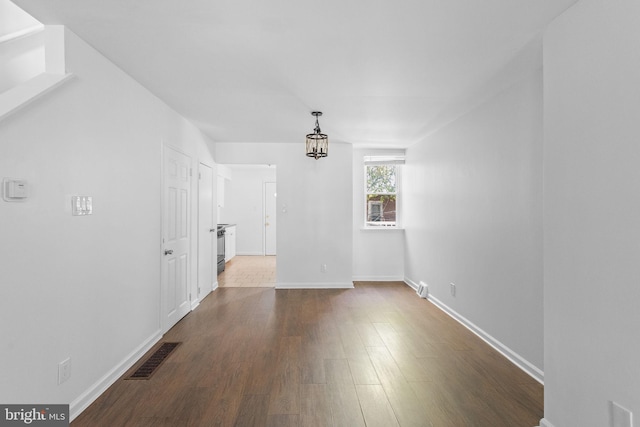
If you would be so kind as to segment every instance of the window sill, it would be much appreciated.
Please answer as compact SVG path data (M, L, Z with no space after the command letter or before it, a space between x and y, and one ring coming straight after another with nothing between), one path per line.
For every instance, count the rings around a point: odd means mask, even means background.
M400 226L401 227L388 227L382 226L380 227L361 227L360 230L363 231L404 231L404 228Z

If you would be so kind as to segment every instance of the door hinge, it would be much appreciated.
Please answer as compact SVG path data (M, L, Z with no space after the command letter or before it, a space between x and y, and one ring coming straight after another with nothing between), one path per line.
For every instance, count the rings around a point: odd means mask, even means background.
M202 179L202 175L199 171L198 175L198 179Z
M193 176L193 172L192 174L193 171L191 167L190 170L190 171L189 175L192 176Z
M190 292L189 294L189 301L193 300L192 299L192 296Z

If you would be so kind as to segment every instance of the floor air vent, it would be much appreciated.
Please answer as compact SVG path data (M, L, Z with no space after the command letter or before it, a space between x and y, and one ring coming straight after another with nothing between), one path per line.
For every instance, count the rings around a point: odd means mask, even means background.
M181 342L165 342L152 354L130 375L126 379L136 380L137 379L145 380L150 378L155 373L157 369L168 357Z

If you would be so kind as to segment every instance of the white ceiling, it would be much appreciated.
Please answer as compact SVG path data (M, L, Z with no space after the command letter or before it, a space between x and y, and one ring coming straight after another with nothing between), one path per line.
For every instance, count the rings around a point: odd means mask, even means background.
M319 123L331 140L378 147L406 147L422 139L439 126L466 111L483 96L519 71L540 60L539 35L548 22L578 0L181 0L13 0L44 24L64 24L218 142L301 142L314 126L313 109L325 112Z

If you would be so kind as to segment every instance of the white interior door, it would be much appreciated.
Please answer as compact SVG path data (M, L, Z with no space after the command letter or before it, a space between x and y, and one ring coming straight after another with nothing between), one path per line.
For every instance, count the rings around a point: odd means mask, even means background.
M265 255L276 255L276 182L266 182L264 186L265 216L264 226L265 244Z
M164 148L164 182L163 231L162 292L162 301L163 331L166 332L190 311L190 220L191 158L169 147Z
M198 219L198 278L197 295L199 301L212 291L214 279L214 260L216 256L214 245L216 237L216 227L214 217L213 171L210 166L200 163L199 166L198 195L199 201L198 206L199 210Z

